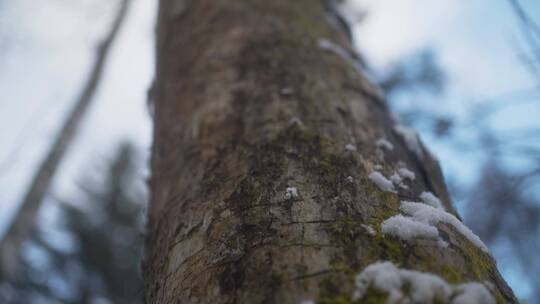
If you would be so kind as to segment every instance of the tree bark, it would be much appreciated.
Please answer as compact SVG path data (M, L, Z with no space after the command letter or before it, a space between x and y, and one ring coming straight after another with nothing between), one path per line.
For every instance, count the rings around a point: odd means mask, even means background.
M359 68L347 36L330 22L321 0L200 0L194 1L160 0L157 35L157 70L154 90L155 116L150 205L144 269L146 302L151 303L298 303L304 299L324 303L348 303L354 301L355 275L376 261L389 261L400 267L434 274L452 284L474 281L484 282L498 303L516 302L515 297L499 274L492 258L449 223L436 223L441 240L418 238L406 240L382 232L381 223L400 212L400 201L418 201L422 192L429 191L439 197L445 210L456 216L436 160L414 137L398 128L378 90ZM396 191L382 191L370 176L375 170L388 177L400 168L407 168L415 173L416 179L390 186ZM356 301L384 300L385 296L375 291ZM375 144L381 138L387 139L393 146Z

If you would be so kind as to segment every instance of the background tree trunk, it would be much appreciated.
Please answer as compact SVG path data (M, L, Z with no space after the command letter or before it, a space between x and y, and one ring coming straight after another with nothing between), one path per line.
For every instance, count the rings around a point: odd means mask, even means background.
M155 120L151 186L152 192L144 268L146 302L151 303L298 303L309 298L319 302L350 301L354 290L354 275L376 261L390 261L401 267L436 274L451 283L486 281L497 302L516 302L512 292L500 276L492 258L451 225L440 223L436 226L446 247L438 240L418 238L406 241L381 233L381 222L400 213L400 200L417 201L421 192L430 191L440 198L446 210L457 216L449 198L438 164L412 133L402 132L396 125L378 91L360 70L345 34L332 23L321 0L203 0L193 1L161 0L158 21L157 72L154 90ZM368 176L376 170L388 177L400 168L409 168L417 177L402 187L394 185L397 192L382 191ZM377 147L376 141L385 137L394 147Z
M29 237L34 226L39 209L63 158L67 152L86 113L90 106L104 70L107 58L112 45L118 34L127 14L128 8L131 0L122 0L119 4L118 12L106 37L100 43L97 49L94 64L86 82L65 121L53 141L50 149L37 169L23 198L18 211L13 217L12 222L0 243L0 276L7 278L12 278L17 275L17 271L22 242Z

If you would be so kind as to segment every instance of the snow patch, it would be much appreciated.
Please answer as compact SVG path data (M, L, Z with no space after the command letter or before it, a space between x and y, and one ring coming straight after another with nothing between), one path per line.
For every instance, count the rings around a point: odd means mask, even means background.
M328 39L324 38L320 38L318 41L318 47L323 50L328 51L335 53L344 58L348 60L349 55L346 50L342 47L336 44Z
M391 175L390 174L390 179L394 184L399 185L400 185L403 180L399 174L395 173Z
M495 303L495 300L487 288L479 282L470 282L458 285L451 285L439 276L429 273L399 268L392 263L387 262L377 262L368 266L360 273L356 277L355 283L356 289L353 295L353 301L360 300L366 295L367 291L370 287L387 294L386 303L432 303L436 302L456 304L467 304L471 303L490 304ZM402 289L406 289L409 291L404 293Z
M285 87L280 89L280 94L285 95L291 95L294 91L292 87Z
M398 173L402 178L411 180L411 181L415 180L415 173L411 171L406 168L400 168L399 170L398 168Z
M382 174L378 171L374 171L368 175L368 178L372 181L383 191L391 192L395 193L396 191L392 182L389 180Z
M395 184L398 185L402 183L402 179L401 176L396 173L392 174L394 175L391 175L389 179Z
M399 214L385 220L381 225L381 232L384 234L388 234L396 236L404 240L411 240L417 238L422 238L438 240L439 236L437 228L428 224L416 221L412 218L408 217Z
M423 147L425 151L428 156L428 157L437 162L439 162L439 160L437 156L428 148L430 147L425 146Z
M445 241L441 239L439 239L437 243L438 247L442 249L447 248L448 248L449 244Z
M347 182L352 183L354 182L354 178L352 176L348 176L346 179Z
M419 197L423 202L436 208L440 209L445 210L445 209L442 203L433 193L429 192L422 192Z
M297 198L299 197L298 190L296 187L289 187L286 189L285 198L286 199L292 199Z
M362 74L365 74L361 65L346 49L339 45L325 38L319 38L318 41L318 47L323 50L333 53L337 55L354 66L355 69Z
M419 137L417 133L414 129L398 124L393 128L396 133L402 137L408 149L415 154L418 158L423 159L423 148Z
M439 223L444 223L452 226L466 238L478 247L485 252L489 252L487 247L480 239L477 235L476 235L458 219L453 215L445 211L422 203L402 201L401 203L400 210L405 214L410 216L415 221L433 226L435 226Z
M377 140L376 143L375 143L378 148L385 149L389 151L391 151L394 149L394 145L386 139L385 138L381 138Z
M458 295L453 299L452 304L487 304L496 303L495 299L487 288L483 284L476 282L470 282L468 283L460 284L457 288Z
M452 294L452 289L447 282L435 275L417 271L398 268L390 262L376 262L365 268L361 273L357 275L355 284L356 288L353 299L358 300L364 297L369 287L388 294L387 303L432 303L436 301L445 302L449 299ZM407 286L410 291L408 294L403 293L402 289Z
M381 227L381 233L386 234L393 235L407 241L417 238L424 238L437 240L438 247L447 248L449 243L439 238L439 233L436 225L442 223L453 226L456 230L475 245L485 252L489 252L487 246L467 227L458 219L453 215L441 209L419 202L415 202L401 201L400 211L405 215L399 214L391 217L382 222Z
M345 146L345 150L353 152L357 151L357 149L355 145L348 143L350 144L346 144Z
M374 229L370 226L369 225L361 224L362 227L366 230L368 234L373 236L377 234L376 233Z
M301 120L297 117L292 117L289 122L289 124L294 126L303 127L303 124Z
M201 228L203 232L204 231L207 232L211 225L214 218L212 212L208 212L204 215L203 219L202 226Z
M392 175L391 175L389 179L397 186L398 186L404 189L408 189L408 186L403 183L403 179L402 178L399 174L395 173Z

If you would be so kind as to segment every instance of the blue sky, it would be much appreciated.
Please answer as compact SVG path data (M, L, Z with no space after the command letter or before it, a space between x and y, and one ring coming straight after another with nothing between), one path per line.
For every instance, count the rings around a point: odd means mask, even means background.
M114 10L110 9L110 1L81 0L76 3L58 0L18 0L4 7L0 19L0 38L5 38L7 45L0 45L0 90L3 94L0 122L0 200L3 208L0 214L0 232L4 229L11 214L15 211L21 195L31 177L32 170L43 156L81 84L92 60L94 46L103 33ZM357 44L372 65L381 68L425 46L433 47L449 77L449 85L446 95L429 100L415 101L441 112L448 111L462 116L471 105L504 93L529 87L534 84L530 76L518 62L516 47L521 41L516 21L506 0L354 0L351 7L366 8L369 12L368 18L353 30ZM63 166L51 192L55 196L71 196L76 190L80 169L86 170L96 155L106 156L121 138L131 138L147 152L151 141L151 125L146 108L146 95L153 73L153 40L155 0L136 0L127 21L113 50L112 56L96 100L75 144ZM459 153L429 136L424 137L440 159L445 172L457 177L465 183L474 179L476 172L475 167L468 165L477 161L475 155ZM536 107L499 120L500 127L513 127L536 122L539 111ZM540 20L540 3L536 0L522 0L523 4L536 20ZM510 275L511 269L506 272L516 285L517 276ZM527 293L526 288L518 289L520 296Z
M441 65L448 76L448 86L444 95L427 98L419 96L417 100L406 100L440 113L451 113L462 118L476 104L484 102L507 93L535 86L534 80L520 63L517 56L518 46L522 46L522 40L514 17L507 0L478 0L474 1L460 0L404 0L396 1L356 0L354 3L357 8L367 7L368 16L363 23L356 27L355 34L357 45L370 62L380 69L405 56L425 47L431 47L436 51ZM466 183L475 179L477 170L468 169L462 163L476 163L476 155L464 152L457 156L456 151L451 149L425 134L424 138L439 157L446 172L457 176ZM539 126L537 118L539 111L536 104L534 108L520 108L517 113L498 118L496 124L499 129L507 129L521 127ZM534 19L540 20L540 1L520 1Z

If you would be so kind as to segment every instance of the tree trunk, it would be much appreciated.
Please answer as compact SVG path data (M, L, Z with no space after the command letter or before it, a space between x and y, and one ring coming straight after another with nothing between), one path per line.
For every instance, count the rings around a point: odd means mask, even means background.
M481 243L458 219L450 200L437 162L411 131L401 126L393 119L379 93L355 63L351 45L319 0L199 0L195 1L161 0L158 21L157 72L154 90L155 120L151 186L152 192L144 266L147 303L298 303L304 300L326 303L384 300L387 295L416 302L450 302L467 295L465 282L476 282L485 292L484 302L516 302L512 292L500 276L493 260ZM435 275L449 291L429 299L416 284L426 272ZM401 282L393 289L376 282L379 266L389 267ZM422 200L423 204L400 202ZM403 225L391 225L405 218Z

